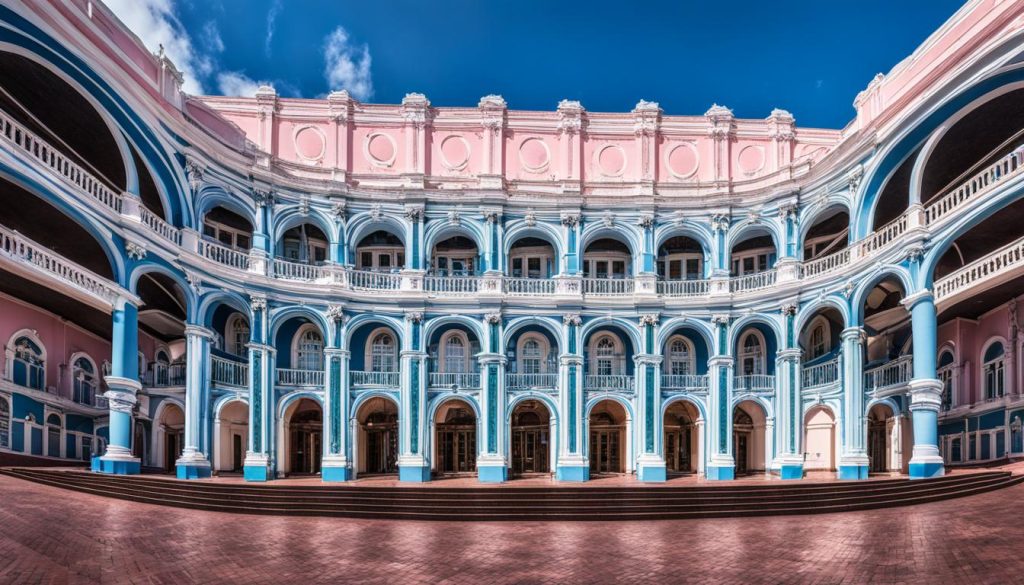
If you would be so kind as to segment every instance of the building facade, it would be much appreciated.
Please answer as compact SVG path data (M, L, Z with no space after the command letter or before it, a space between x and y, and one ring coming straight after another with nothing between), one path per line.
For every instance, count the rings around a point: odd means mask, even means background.
M0 452L55 461L90 458L96 471L125 474L156 467L189 479L236 471L252 482L308 473L337 482L383 473L416 482L451 474L474 474L486 483L545 473L568 482L616 472L655 482L679 473L723 480L758 472L795 480L817 470L856 480L876 473L936 477L946 466L1021 457L1024 377L1016 300L1024 291L1024 243L1015 227L1024 216L1024 68L1022 4L970 1L916 51L855 97L856 118L843 130L801 129L784 109L757 120L738 119L718 104L699 116L667 116L656 102L640 101L630 113L593 113L571 100L548 112L516 111L492 94L470 108L439 108L412 92L398 105L361 104L342 90L317 100L280 98L270 86L250 98L188 96L172 62L150 52L99 3L8 2L0 10L0 184L8 203L0 213L0 337L6 342L0 384Z

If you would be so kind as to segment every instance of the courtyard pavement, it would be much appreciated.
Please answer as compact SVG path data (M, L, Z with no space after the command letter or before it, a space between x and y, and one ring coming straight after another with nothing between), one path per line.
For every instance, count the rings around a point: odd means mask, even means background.
M1024 583L1024 484L986 494L925 505L829 515L642 522L458 523L257 516L195 511L134 503L73 492L0 476L0 583L249 583L468 583L804 583L827 584L878 583Z

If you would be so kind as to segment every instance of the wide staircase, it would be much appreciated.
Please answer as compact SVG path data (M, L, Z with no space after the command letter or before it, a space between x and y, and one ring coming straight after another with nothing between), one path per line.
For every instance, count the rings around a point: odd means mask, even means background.
M841 512L918 504L983 493L1024 482L1024 476L1002 471L957 474L926 480L884 479L855 482L806 482L709 486L663 487L638 486L634 487L492 487L470 488L419 487L380 488L339 485L307 486L235 484L137 476L112 476L83 471L18 468L5 468L0 474L61 488L138 502L212 511L254 514L426 520L640 520L757 516Z

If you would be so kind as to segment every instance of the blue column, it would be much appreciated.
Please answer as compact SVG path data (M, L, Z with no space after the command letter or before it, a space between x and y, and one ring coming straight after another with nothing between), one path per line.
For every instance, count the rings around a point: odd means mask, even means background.
M264 297L252 297L251 302L251 319L249 353L249 386L250 392L249 425L249 440L243 468L245 481L266 481L271 478L270 436L272 421L273 406L270 398L272 394L274 349L267 344L267 329L268 325L267 302Z
M105 378L108 388L105 394L109 404L109 440L105 454L99 459L94 468L101 472L115 474L135 474L140 472L141 460L132 456L131 447L133 410L137 401L136 394L142 387L138 379L138 337L137 308L129 302L120 299L113 313L111 374Z
M655 342L658 315L649 314L640 316L640 328L643 339L643 352L635 358L636 368L635 384L639 395L638 422L641 430L637 461L637 476L640 481L649 482L665 482L667 474L663 451L663 418L661 414L660 379L660 367L662 360Z
M732 411L733 359L728 341L729 335L729 318L723 315L714 317L713 321L716 326L717 338L717 353L709 361L709 382L710 388L709 397L707 449L710 455L706 469L706 478L710 480L731 480L735 478L735 463L732 453Z
M865 333L861 327L849 327L841 332L843 369L844 374L842 380L843 388L842 444L837 473L838 478L846 480L868 479L869 461L867 456L865 436L866 432L865 405L866 400L863 388L864 341Z
M583 416L584 409L583 376L583 359L579 352L579 342L578 338L581 319L577 313L563 316L563 329L566 341L566 352L560 356L559 381L559 407L561 411L559 429L559 452L556 470L556 480L578 482L589 480L589 467L587 458L583 455L586 438Z
M178 479L195 479L209 477L211 473L211 468L207 453L205 420L209 405L210 361L210 345L215 336L214 332L204 327L196 325L187 325L185 330L186 338L186 360L187 372L186 383L184 448L181 456L175 464Z
M425 453L427 443L425 435L426 421L427 379L425 363L428 355L423 351L422 334L422 313L411 313L406 315L406 348L401 353L401 380L399 422L401 427L400 438L400 453L398 457L399 480L407 482L425 482L430 480L431 474L430 463Z
M785 339L784 348L779 352L776 368L776 377L779 382L778 393L778 414L775 428L779 438L780 452L774 466L778 471L781 479L803 479L803 459L801 451L802 423L800 364L801 351L797 345L795 326L796 306L788 305L781 310L785 321Z
M941 405L942 382L937 379L936 363L937 355L937 316L932 291L924 290L906 298L903 302L911 311L913 347L913 368L914 376L910 383L910 393L914 443L912 456L909 462L909 472L911 479L936 477L944 474L944 463L938 448L938 412Z
M642 272L651 274L655 273L654 227L654 221L652 217L646 216L641 221L643 243L642 258Z
M566 240L566 274L571 275L577 275L580 271L580 252L578 249L578 236L579 214L565 214L561 220L562 224L565 228Z

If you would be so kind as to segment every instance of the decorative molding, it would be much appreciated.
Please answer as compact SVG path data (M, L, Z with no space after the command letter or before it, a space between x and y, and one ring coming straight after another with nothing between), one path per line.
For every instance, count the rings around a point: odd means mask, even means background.
M728 214L722 213L714 214L710 221L710 226L713 232L717 232L719 231L724 232L728 231L731 222Z
M324 314L328 321L333 322L344 322L347 320L344 314L343 309L340 305L328 305L327 309Z
M337 200L333 205L331 209L331 214L335 217L336 221L344 221L347 211L347 202L344 200Z
M274 191L269 189L254 188L252 192L252 197L257 208L272 207L276 201L276 196Z
M146 245L127 240L125 242L125 252L129 259L140 261L146 258L147 254Z
M798 309L797 305L792 303L788 303L790 304L785 304L780 307L780 313L784 316L792 316L796 314Z
M491 224L496 224L500 219L502 214L500 210L496 209L482 209L482 215L486 223Z
M404 213L407 220L411 222L418 222L422 217L424 213L424 205L406 205L404 209Z
M405 319L412 323L419 323L423 321L424 316L422 312L410 312L405 314Z
M574 213L563 212L560 216L560 220L563 225L571 229L573 229L578 225L580 217L578 213L572 212Z
M533 209L529 209L524 217L524 223L530 227L534 227L537 223L537 217L535 212Z
M457 208L451 209L447 212L447 220L450 225L457 226L461 224L461 210Z
M614 226L615 216L610 210L606 210L602 216L602 222L606 228L610 228Z
M728 315L722 314L716 314L711 317L712 324L719 327L724 326L728 326L732 318Z
M496 324L500 324L502 321L502 314L499 312L493 312L485 315L484 318L487 323L492 325Z
M563 324L566 326L579 326L582 324L582 320L581 316L577 313L573 313L569 314L565 314L563 317Z
M642 227L643 229L648 230L653 228L655 222L653 214L644 214L640 216L638 222L638 226Z
M267 308L267 297L260 295L254 295L250 297L250 307L253 312L260 311L265 311Z
M644 314L639 317L639 326L654 326L658 325L659 321L659 314Z
M373 204L370 210L370 215L373 221L380 221L383 216L382 204L378 202Z
M200 163L194 158L190 156L186 156L186 160L185 169L188 181L194 195L198 191L202 184L203 180L204 170Z

